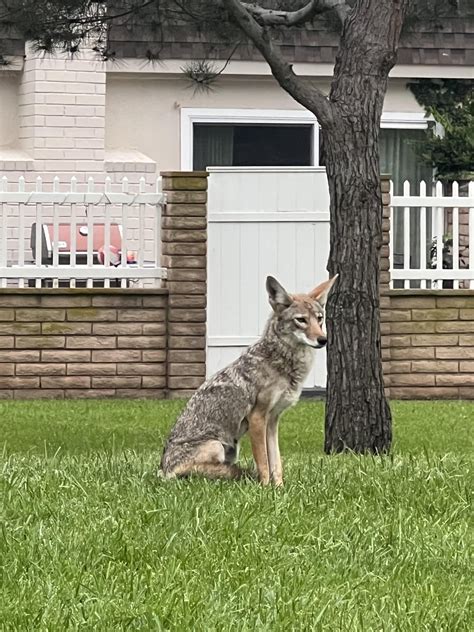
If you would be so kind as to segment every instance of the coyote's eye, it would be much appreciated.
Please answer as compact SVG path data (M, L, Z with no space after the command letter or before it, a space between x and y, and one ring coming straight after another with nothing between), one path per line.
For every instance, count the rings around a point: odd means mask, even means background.
M295 321L299 324L307 325L307 318L303 316L297 316L299 317L295 317Z
M324 318L323 314L321 313L320 312L317 316L317 319L319 323L322 323Z

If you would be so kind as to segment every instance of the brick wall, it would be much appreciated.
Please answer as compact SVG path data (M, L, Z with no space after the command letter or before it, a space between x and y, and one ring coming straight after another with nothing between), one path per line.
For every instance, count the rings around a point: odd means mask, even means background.
M0 399L57 398L150 398L161 398L167 395L167 321L166 316L168 293L166 289L150 290L16 290L0 289Z
M103 171L105 140L105 65L98 60L95 52L85 48L78 57L72 59L65 56L46 56L27 45L24 65L19 92L19 138L21 146L35 162L35 170L44 173L51 172L63 179L71 176L70 172L84 173L84 177Z
M384 365L385 378L391 399L474 399L474 290L394 290L387 293L390 306L382 311L386 357Z

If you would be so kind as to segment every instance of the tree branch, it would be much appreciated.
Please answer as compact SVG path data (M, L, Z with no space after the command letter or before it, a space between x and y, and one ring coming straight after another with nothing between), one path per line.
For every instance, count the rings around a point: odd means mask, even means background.
M350 8L344 0L312 0L299 10L291 11L268 9L250 3L242 2L243 7L255 18L258 23L265 25L297 26L310 20L316 15L329 10L334 10L343 24Z
M261 53L269 65L274 76L283 88L297 101L315 114L322 121L328 122L332 120L332 108L328 99L318 88L311 86L305 81L294 73L292 65L285 61L281 55L275 48L264 27L262 27L250 13L240 0L222 0L222 4L243 31Z

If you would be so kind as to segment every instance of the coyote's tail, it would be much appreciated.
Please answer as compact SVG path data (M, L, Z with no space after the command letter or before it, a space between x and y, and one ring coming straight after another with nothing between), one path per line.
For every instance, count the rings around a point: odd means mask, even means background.
M232 480L238 480L249 475L244 470L236 465L209 463L186 463L175 467L172 471L164 473L160 468L157 473L158 477L163 479L182 478L194 475L198 475L213 480L219 479Z

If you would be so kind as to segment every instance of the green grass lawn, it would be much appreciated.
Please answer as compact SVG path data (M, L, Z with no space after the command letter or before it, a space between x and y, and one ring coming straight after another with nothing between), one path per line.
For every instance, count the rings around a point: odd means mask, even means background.
M290 630L455 632L474 629L470 515L472 479L474 405L466 403L394 403L395 444L392 457L323 456L323 404L305 401L285 415L280 430L286 477L285 489L262 488L253 482L159 481L154 475L166 433L183 404L179 402L0 402L0 491L0 630L84 630L269 631ZM250 456L245 444L244 460Z

